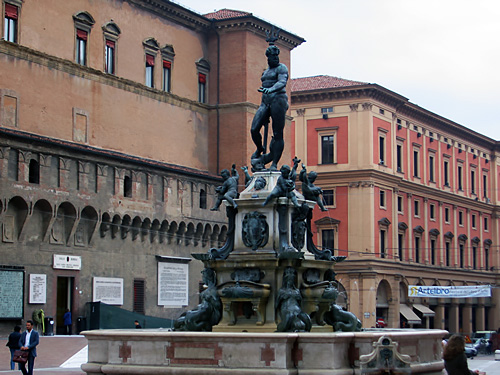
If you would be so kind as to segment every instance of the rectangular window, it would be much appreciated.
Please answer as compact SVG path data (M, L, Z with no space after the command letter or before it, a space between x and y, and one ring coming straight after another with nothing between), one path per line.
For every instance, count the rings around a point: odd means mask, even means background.
M115 74L115 42L110 40L106 40L105 51L105 58L106 60L105 65L105 69L106 73L111 74Z
M430 204L429 209L430 219L435 219L435 206L434 204Z
M450 219L449 221L449 208L447 207L445 207L445 222L448 223L449 223Z
M322 248L323 250L327 249L331 250L333 255L334 247L334 231L335 230L332 229L328 230L323 230L321 231L322 239Z
M487 190L488 192L487 185L487 175L485 175L487 174L483 175L483 188L484 198L487 198L488 196Z
M487 231L488 231L488 218L486 217L484 217L484 230Z
M463 169L461 165L459 165L458 168L457 173L458 185L458 189L462 191L463 189Z
M476 216L477 215L473 214L471 216L471 222L472 228L476 229Z
M418 263L420 262L420 237L415 237L415 262Z
M134 291L133 289L134 294L133 299L133 312L135 312L141 314L145 314L145 280L143 279L134 279L133 283Z
M326 108L321 108L321 112L322 114L329 113L333 113L333 107L324 107Z
M475 177L475 171L473 170L471 170L471 194L475 194L476 192L475 193L476 188Z
M445 265L449 267L450 265L450 244L449 242L445 242Z
M414 177L419 177L419 164L418 166L419 158L419 152L416 150L415 149L413 155L414 173Z
M477 258L476 260L477 254L477 248L478 247L474 246L472 248L472 257L473 265L473 269L477 269Z
M398 250L399 260L402 261L403 259L404 241L404 235L401 233L399 233L398 236Z
M154 88L154 61L155 59L153 55L146 54L145 79L145 85L149 87Z
M485 248L484 250L485 264L484 262L485 266L485 269L488 270L489 268L489 248Z
M385 208L386 206L386 201L385 192L384 190L380 190L379 195L379 203L381 208Z
M171 92L171 61L165 60L163 60L163 91L167 92Z
M321 143L322 161L321 159L322 164L330 164L334 163L334 136L332 135L321 136Z
M379 164L385 164L385 137L381 136L379 136Z
M431 264L433 265L435 264L436 242L435 238L430 240L431 250Z
M4 40L9 41L7 42L17 43L17 36L18 14L18 7L11 4L5 3L4 31Z
M444 181L444 186L450 187L449 186L449 162L445 160L444 163L443 167Z
M334 191L330 189L328 190L323 190L323 195L324 205L327 206L334 206Z
M420 201L416 200L414 202L414 216L418 217L419 215L419 202Z
M459 262L460 268L464 268L464 244L460 244L459 247Z
M384 230L380 230L380 256L381 258L385 258L386 256L386 231Z
M86 66L87 62L87 45L88 33L85 31L78 29L77 30L77 47L76 62L81 65Z
M459 225L463 226L463 212L461 211L459 211L458 215L458 219Z
M206 78L207 78L205 74L201 73L198 73L198 97L198 101L201 103L206 103Z
M398 213L403 213L403 198L402 196L398 196L397 199L397 207Z
M398 144L396 150L397 172L402 172L402 145Z
M434 167L435 165L434 160L434 156L430 155L429 158L429 178L430 182L434 182Z

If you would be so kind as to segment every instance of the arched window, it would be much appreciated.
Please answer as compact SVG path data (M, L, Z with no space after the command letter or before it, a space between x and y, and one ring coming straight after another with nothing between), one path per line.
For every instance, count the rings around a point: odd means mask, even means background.
M29 165L29 183L38 184L39 184L40 180L40 170L38 161L34 159L31 159Z
M130 176L125 176L124 179L124 191L123 193L124 197L132 198L132 180Z
M208 208L207 207L207 194L205 190L201 188L200 193L199 208L204 209Z

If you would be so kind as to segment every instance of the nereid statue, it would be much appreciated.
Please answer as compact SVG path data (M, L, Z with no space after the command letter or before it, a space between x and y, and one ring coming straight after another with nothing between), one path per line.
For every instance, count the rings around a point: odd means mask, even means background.
M228 201L235 210L238 206L234 200L238 195L238 185L239 175L236 169L236 167L233 163L231 173L226 169L222 170L221 175L224 181L223 185L217 187L216 190L218 197L216 202L214 206L210 210L216 212L224 199Z
M299 175L299 179L302 183L302 192L304 196L307 200L316 201L322 212L323 211L329 211L324 206L323 201L321 196L323 192L321 188L314 185L314 183L317 177L317 173L314 171L307 173L306 166L302 163L302 169Z
M280 170L281 175L278 179L276 185L268 196L263 204L264 206L268 204L272 198L287 197L291 200L295 207L300 207L298 203L297 198L294 192L295 188L296 172L297 167L300 160L295 157L294 160L294 165L292 169L287 165L283 165Z
M222 316L222 303L217 293L216 282L216 275L214 270L210 268L206 268L202 271L203 283L209 287L199 294L202 302L193 310L188 311L182 314L174 323L174 330L179 331L212 331L212 327L218 324Z

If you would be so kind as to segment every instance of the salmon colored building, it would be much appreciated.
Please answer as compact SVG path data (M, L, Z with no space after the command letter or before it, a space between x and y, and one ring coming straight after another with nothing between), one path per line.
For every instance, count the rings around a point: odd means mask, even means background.
M324 248L333 248L335 255L346 255L348 259L336 266L337 278L345 291L347 307L361 319L364 327L375 327L377 320L382 319L388 327L412 326L417 327L444 328L450 331L467 333L487 329L496 330L500 325L500 270L499 240L500 165L497 161L500 146L498 142L411 103L407 98L378 85L326 76L292 79L292 147L308 169L318 172L316 184L323 188L327 212L314 211L314 240ZM452 299L408 297L408 285L437 286L455 286L491 285L492 297Z
M122 285L121 292L111 297L115 305L142 314L172 318L198 303L201 262L189 262L191 252L205 252L224 243L227 229L225 211L211 212L220 169L245 165L255 149L250 137L251 121L260 102L260 77L266 66L266 35L274 26L248 13L225 9L203 16L168 0L43 0L0 0L3 33L0 45L0 272L16 292L12 300L17 310L9 311L9 303L0 304L0 330L10 331L14 323L31 317L33 312L42 310L55 321L55 331L61 333L63 312L69 308L75 317L85 315L85 306L96 299L96 283L113 279ZM161 301L160 262L188 264L189 275L187 301L167 306ZM302 38L282 30L275 44L281 49L280 60L290 67L290 51L303 42ZM290 144L282 159L290 159ZM22 275L20 287L16 274Z

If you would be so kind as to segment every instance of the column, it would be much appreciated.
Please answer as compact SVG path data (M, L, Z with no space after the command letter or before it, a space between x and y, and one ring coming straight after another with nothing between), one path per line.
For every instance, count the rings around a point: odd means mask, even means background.
M464 334L470 335L473 331L472 326L472 305L468 304L462 305L462 320L463 318L462 325L462 329Z
M449 308L449 318L448 316L449 322L449 332L452 333L458 333L459 331L459 305L455 303L452 303Z
M442 299L438 299L438 303L435 308L434 310L435 314L434 321L434 327L430 327L430 328L437 329L445 329L445 315L444 317L445 310L444 305Z
M485 323L485 313L484 302L484 298L478 298L478 303L476 307L476 317L475 315L476 321L476 331L479 331L486 330Z

